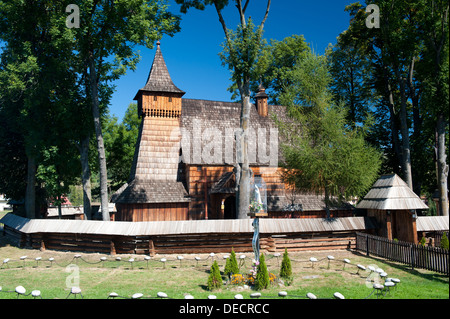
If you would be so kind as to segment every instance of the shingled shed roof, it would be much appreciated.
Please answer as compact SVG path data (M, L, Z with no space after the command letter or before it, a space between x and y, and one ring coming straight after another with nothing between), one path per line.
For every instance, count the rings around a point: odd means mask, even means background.
M181 182L169 181L145 180L134 179L130 184L126 183L111 197L111 202L118 203L171 203L186 202L190 201L188 194Z
M356 207L362 209L396 210L405 210L428 209L428 207L408 186L397 174L390 174L388 175L382 175L375 183L372 188L360 203L358 203Z
M215 101L192 99L182 99L182 109L181 120L182 134L190 134L189 145L183 144L183 155L189 150L190 157L183 156L183 163L194 165L209 164L233 165L236 158L236 145L234 136L235 130L240 128L241 103ZM278 119L286 121L286 107L273 105L269 106L269 116L260 116L254 104L250 110L250 133L256 135L250 135L249 149L250 157L250 165L269 166L269 161L268 156L273 155L277 155L279 161L282 157L281 148L281 142L277 126L273 118L275 115ZM202 134L207 134L207 129L213 131L212 137L221 137L222 156L218 157L219 162L208 162L204 156L192 156L193 152L193 148L196 143L201 143L200 150L207 148L212 139L202 138ZM277 154L271 154L270 150L271 142L271 133L273 133L277 143ZM257 142L265 142L265 150L261 149L257 149ZM225 156L229 155L231 150L233 151L232 156Z
M176 87L172 81L165 62L160 48L160 43L158 40L155 56L153 62L147 81L146 85L141 89L139 91L134 99L137 100L138 96L142 91L155 92L160 92L175 93L184 94L185 92Z

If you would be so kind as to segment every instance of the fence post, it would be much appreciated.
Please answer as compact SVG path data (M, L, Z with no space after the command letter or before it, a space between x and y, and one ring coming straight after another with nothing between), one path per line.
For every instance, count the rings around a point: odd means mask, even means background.
M411 267L413 271L414 269L414 249L413 245L410 245L410 251Z
M369 256L369 237L367 233L366 236L366 255Z

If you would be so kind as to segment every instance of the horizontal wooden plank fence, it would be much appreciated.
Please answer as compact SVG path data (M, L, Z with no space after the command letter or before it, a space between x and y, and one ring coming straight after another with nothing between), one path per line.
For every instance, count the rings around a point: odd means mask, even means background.
M425 269L449 275L449 251L438 247L423 246L407 242L390 240L386 238L358 232L356 234L356 249L369 255L379 256L390 260L409 265L412 269L417 268Z

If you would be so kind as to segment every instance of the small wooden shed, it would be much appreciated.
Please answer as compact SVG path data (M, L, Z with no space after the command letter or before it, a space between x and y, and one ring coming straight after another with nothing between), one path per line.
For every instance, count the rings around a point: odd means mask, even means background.
M396 238L399 240L417 243L418 241L416 221L417 217L417 210L429 209L428 207L408 186L397 174L390 174L388 175L383 175L376 181L371 189L364 198L356 207L360 209L367 209L368 215L375 218L379 226L378 231L378 235L392 239Z

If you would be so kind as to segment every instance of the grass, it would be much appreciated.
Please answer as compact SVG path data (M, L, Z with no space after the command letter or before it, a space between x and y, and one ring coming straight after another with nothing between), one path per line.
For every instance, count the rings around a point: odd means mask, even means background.
M156 297L157 291L165 292L170 298L183 299L186 294L191 294L197 299L205 299L212 293L219 299L233 299L236 294L241 294L248 300L253 290L232 285L224 285L222 289L211 292L207 290L206 285L212 261L207 254L197 255L203 259L197 263L194 259L195 255L185 255L181 264L174 255L156 256L147 264L142 255L120 255L122 262L115 261L115 256L92 253L81 253L82 258L74 259L76 253L60 251L21 249L11 245L6 237L0 236L0 265L6 257L10 259L8 265L3 264L0 268L0 299L10 299L18 297L15 293L5 293L5 291L14 291L15 287L20 285L25 287L28 293L36 289L40 290L44 299L65 299L69 294L71 286L80 286L84 298L93 299L105 299L112 291L128 298L135 293L141 293L146 297ZM314 251L310 252L289 253L292 263L294 279L290 286L275 284L261 292L264 298L278 298L278 292L283 290L288 293L288 298L304 298L309 291L319 298L332 298L334 292L339 292L349 299L377 299L371 288L366 287L366 278L368 273L357 274L356 264L371 265L382 268L389 276L401 279L400 286L380 298L387 299L449 299L449 278L444 275L424 270L411 270L407 266L377 258L369 258L352 251ZM277 258L267 253L266 260L269 271L278 276L282 257ZM247 273L251 268L252 254L247 253L246 261L240 272ZM222 272L225 264L222 253L215 256L220 268ZM312 267L309 260L312 255L320 261ZM336 258L329 266L326 256L331 254ZM351 263L343 267L343 258L349 258ZM165 265L159 261L163 256L169 261ZM127 260L132 257L136 259L132 266ZM52 265L48 260L51 256L56 260ZM25 266L20 256L27 256ZM43 258L38 264L35 260L36 256ZM100 262L100 257L107 257L107 261ZM75 263L75 268L67 266ZM31 296L23 296L20 298L31 298Z

